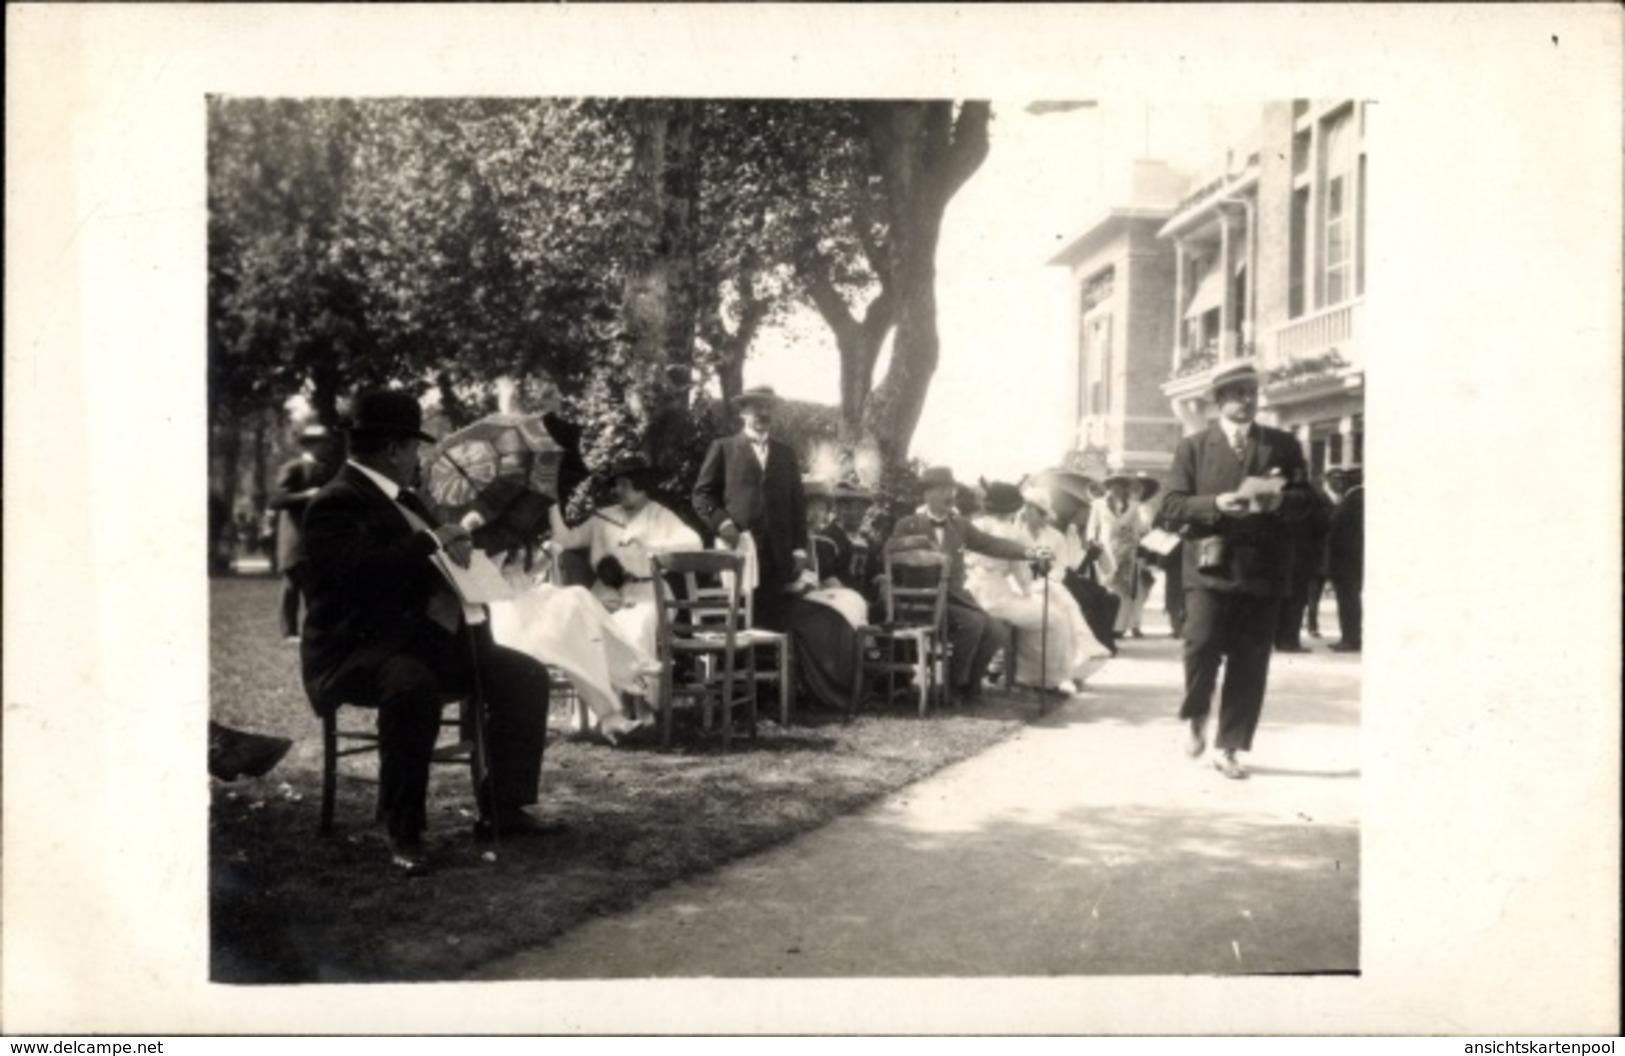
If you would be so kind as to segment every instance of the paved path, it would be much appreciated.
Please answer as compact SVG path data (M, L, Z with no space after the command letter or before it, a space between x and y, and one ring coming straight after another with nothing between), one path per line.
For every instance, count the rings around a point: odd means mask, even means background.
M1084 692L1003 744L780 848L666 889L632 911L586 924L549 945L485 967L478 978L1019 976L1352 971L1358 968L1358 657L1328 653L1319 642L1308 655L1277 655L1249 781L1230 781L1182 754L1182 725L1174 718L1180 674L1177 642L1161 636L1131 641Z

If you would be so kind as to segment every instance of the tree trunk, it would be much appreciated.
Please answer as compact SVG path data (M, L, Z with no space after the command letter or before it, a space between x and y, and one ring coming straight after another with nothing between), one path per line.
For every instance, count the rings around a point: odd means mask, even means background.
M694 219L698 192L698 167L693 145L698 103L688 100L639 102L632 109L635 181L640 193L622 311L631 348L632 376L625 379L643 430L661 432L661 425L686 414L694 377L694 347L696 323ZM640 438L646 446L659 446L663 437L646 435Z
M941 225L949 200L987 157L989 108L987 102L966 102L955 118L952 102L870 103L863 109L870 145L884 185L888 212L887 267L896 299L896 332L887 373L868 399L863 418L886 465L894 467L906 459L938 361L940 344L936 322L935 261Z

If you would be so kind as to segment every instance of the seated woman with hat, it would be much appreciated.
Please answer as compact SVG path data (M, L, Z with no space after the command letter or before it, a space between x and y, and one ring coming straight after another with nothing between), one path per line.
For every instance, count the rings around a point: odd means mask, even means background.
M1002 482L987 483L981 512L972 522L988 535L1062 557L1035 571L1031 562L975 553L966 560L966 587L986 612L1016 628L1015 673L1017 684L1047 688L1080 688L1111 654L1093 635L1077 603L1061 582L1068 544L1060 532L1046 524L1044 510L1028 503L1017 486ZM1047 600L1041 575L1050 578Z
M494 630L505 643L542 658L563 670L596 718L601 732L609 741L650 721L645 705L653 677L659 672L655 641L657 619L649 560L654 554L701 547L700 537L671 511L649 497L648 488L659 472L642 459L625 459L612 466L607 473L617 496L617 507L598 513L573 529L565 523L556 505L550 511L549 552L588 547L598 578L592 589L527 579L526 589L516 604L493 606ZM622 712L621 694L638 699L643 714L631 719Z
M829 534L835 490L829 483L807 477L803 482L807 508L808 530L811 543L811 567L804 572L801 581L807 600L828 606L840 613L855 630L868 623L868 603L862 594L847 587L840 577L840 548L836 540Z

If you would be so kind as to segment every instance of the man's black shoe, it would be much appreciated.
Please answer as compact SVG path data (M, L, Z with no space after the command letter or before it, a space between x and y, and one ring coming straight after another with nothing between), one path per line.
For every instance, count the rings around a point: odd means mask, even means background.
M522 810L505 812L495 819L483 816L475 823L473 831L476 840L482 842L529 837L548 837L562 835L568 828L561 822L545 822Z
M417 839L390 839L389 844L391 869L398 874L407 877L419 877L427 875L432 869L425 846Z

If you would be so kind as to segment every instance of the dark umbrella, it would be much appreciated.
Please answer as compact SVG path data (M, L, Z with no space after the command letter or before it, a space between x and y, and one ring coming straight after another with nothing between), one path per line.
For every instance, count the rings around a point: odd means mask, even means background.
M1078 472L1062 469L1046 469L1027 478L1022 485L1024 497L1042 507L1056 526L1066 526L1100 494L1100 485L1091 478Z
M455 521L474 511L486 521L474 534L475 545L488 550L510 549L531 542L545 530L549 506L567 503L573 489L587 474L576 446L579 431L553 414L493 414L453 432L429 449L423 461L423 494L442 520Z

